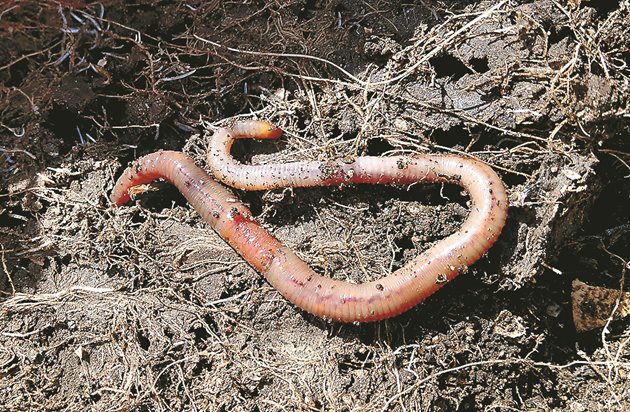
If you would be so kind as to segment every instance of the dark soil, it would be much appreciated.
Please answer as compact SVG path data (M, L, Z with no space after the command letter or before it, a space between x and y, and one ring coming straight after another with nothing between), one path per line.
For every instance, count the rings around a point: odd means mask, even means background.
M571 282L577 278L592 285L623 290L630 257L630 2L472 1L367 2L357 1L122 2L115 0L93 3L66 0L58 2L6 2L0 5L0 401L1 410L324 410L329 411L502 410L628 410L630 406L630 321L618 320L592 332L576 333L571 316ZM176 190L164 183L119 210L110 208L107 195L129 161L158 149L185 150L204 165L206 134L238 117L268 119L286 130L279 143L239 142L233 153L244 162L258 163L404 153L467 153L489 163L504 178L510 197L509 220L498 242L469 272L411 311L387 321L360 325L330 324L290 305L209 228ZM466 199L457 187L417 186L320 188L239 193L260 222L322 274L356 283L383 277L456 229L467 216Z

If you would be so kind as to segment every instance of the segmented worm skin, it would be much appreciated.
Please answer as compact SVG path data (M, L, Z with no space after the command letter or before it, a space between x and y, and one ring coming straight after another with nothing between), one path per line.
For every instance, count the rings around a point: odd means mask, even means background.
M506 221L508 202L503 182L490 167L474 159L449 155L427 155L384 157L359 156L352 161L336 160L328 162L300 162L255 166L238 163L229 155L233 140L239 138L278 138L282 132L268 123L257 121L237 122L231 129L220 129L212 136L208 153L209 168L218 179L231 186L247 190L365 183L372 184L408 184L418 182L443 182L461 185L469 194L471 206L468 218L457 232L445 238L400 269L382 279L361 284L355 284L323 277L315 272L293 252L255 222L249 210L228 190L212 179L187 156L178 152L159 152L148 155L136 161L125 171L116 184L111 197L113 204L121 205L129 201L128 188L159 178L172 182L211 226L287 299L304 310L320 317L343 322L368 322L395 316L411 308L435 292L481 257L496 241Z

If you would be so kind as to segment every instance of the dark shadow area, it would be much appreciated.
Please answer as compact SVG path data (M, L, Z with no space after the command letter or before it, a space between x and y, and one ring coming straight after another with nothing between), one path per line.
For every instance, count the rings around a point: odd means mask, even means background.
M459 59L451 55L448 54L430 59L430 64L434 67L437 78L449 77L451 81L455 82L463 77L464 75L473 73L468 66L467 66Z

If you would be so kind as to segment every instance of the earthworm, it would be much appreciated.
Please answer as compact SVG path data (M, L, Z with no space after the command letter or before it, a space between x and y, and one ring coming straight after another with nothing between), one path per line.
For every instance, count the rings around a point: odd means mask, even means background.
M241 164L231 157L230 151L234 138L272 139L280 137L281 130L264 121L240 121L231 128L219 128L211 138L208 153L209 167L216 178L233 187L248 190L261 190L274 188L356 184L409 184L417 182L439 182L457 184L464 188L470 196L470 213L461 228L418 256L403 267L381 279L361 284L354 284L321 276L315 272L291 250L255 222L249 209L239 201L233 193L211 178L184 153L163 151L147 155L134 162L119 178L110 197L115 205L120 206L129 200L128 190L133 186L161 178L173 183L216 232L224 239L283 296L298 307L317 316L341 322L371 322L395 316L415 306L453 279L481 257L496 241L505 223L508 205L506 192L502 181L490 167L475 159L453 155L426 155L382 157L361 156L351 160L314 161L254 166Z

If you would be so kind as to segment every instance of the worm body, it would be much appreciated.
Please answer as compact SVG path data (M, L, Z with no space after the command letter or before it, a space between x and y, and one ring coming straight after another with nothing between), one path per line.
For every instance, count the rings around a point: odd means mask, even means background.
M317 316L344 322L368 322L395 316L411 308L435 292L482 256L496 241L506 221L508 204L504 185L492 169L479 161L459 156L443 155L428 155L385 157L358 156L354 161L335 160L328 162L300 162L255 166L238 163L229 154L235 138L278 138L282 131L265 122L245 121L237 123L230 129L220 129L212 136L208 153L209 167L216 177L230 186L248 190L261 190L274 188L353 184L407 184L417 182L443 182L461 185L470 195L471 204L469 216L460 229L421 254L399 270L379 280L360 284L353 284L324 277L316 273L294 253L256 223L247 208L228 190L212 179L187 156L178 152L156 152L135 161L118 180L111 195L112 202L119 206L129 201L128 188L159 178L172 182L209 224L286 298L299 307Z

